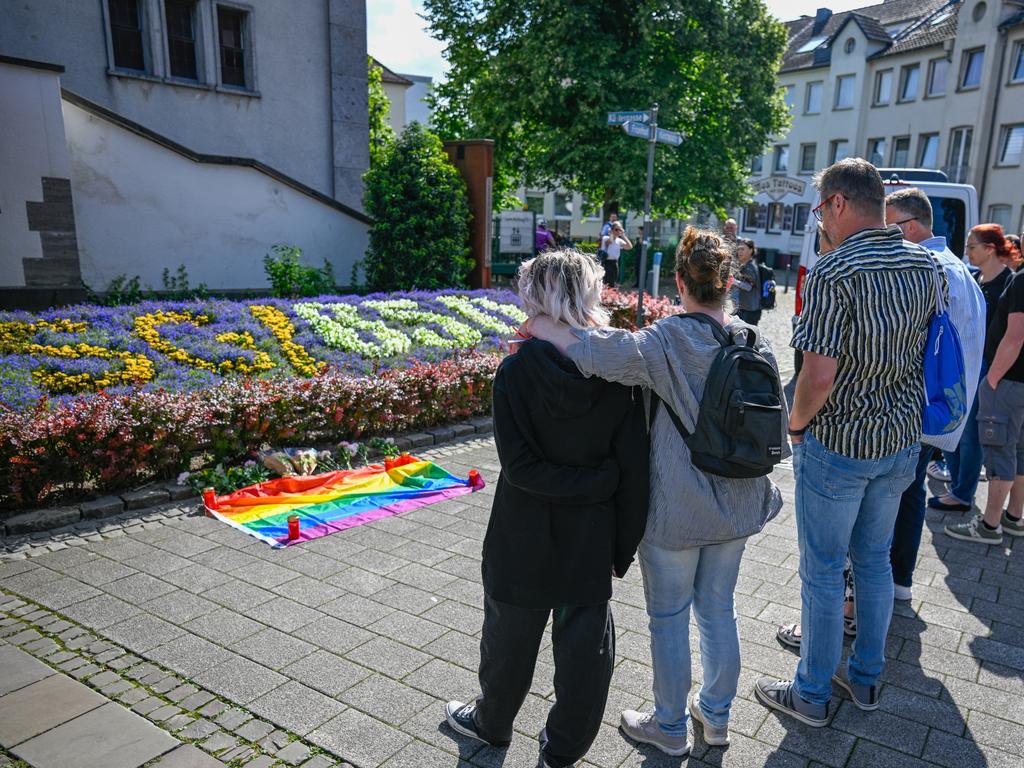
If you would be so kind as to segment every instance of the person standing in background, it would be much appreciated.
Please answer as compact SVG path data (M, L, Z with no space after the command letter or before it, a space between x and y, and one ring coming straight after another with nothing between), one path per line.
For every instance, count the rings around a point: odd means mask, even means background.
M626 235L621 223L613 223L608 235L602 238L601 249L606 254L603 261L604 267L604 284L610 286L618 285L620 277L620 257L622 249L629 250L633 249L633 244Z
M761 317L761 287L760 276L757 264L754 259L755 245L751 239L738 239L736 247L736 253L739 263L739 269L734 278L734 288L738 297L734 312L745 322L751 325L757 326Z

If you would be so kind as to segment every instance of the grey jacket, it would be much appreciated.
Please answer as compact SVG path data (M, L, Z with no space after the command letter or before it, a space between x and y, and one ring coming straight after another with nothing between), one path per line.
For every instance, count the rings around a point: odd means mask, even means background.
M664 549L677 550L735 540L759 532L782 508L781 492L769 478L733 479L707 474L693 466L688 449L664 408L658 408L651 431L650 466L651 483L649 512L644 541ZM665 319L635 333L616 329L598 329L576 332L581 341L569 347L567 353L586 376L596 376L623 384L644 386L649 409L649 390L653 390L665 403L670 405L688 430L693 430L710 367L720 348L709 327L702 323ZM761 335L757 347L778 371L772 345ZM787 408L783 408L783 458L791 455L787 435ZM729 327L743 335L750 327L735 319Z

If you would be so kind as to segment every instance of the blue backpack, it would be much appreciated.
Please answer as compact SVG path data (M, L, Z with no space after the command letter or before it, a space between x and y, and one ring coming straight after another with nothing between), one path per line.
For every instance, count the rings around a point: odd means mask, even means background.
M922 434L935 436L948 434L956 430L965 418L970 406L966 399L966 372L960 337L949 316L945 300L942 294L937 264L931 255L936 301L936 309L929 323L923 364L924 382L924 401L922 409Z

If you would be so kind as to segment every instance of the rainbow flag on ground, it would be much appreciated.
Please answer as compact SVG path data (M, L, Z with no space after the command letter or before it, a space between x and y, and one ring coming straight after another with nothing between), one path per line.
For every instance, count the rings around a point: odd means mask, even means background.
M472 469L467 479L456 477L434 463L405 455L381 465L369 465L358 469L337 471L318 475L280 478L238 490L230 494L213 498L214 504L206 503L208 514L276 547L283 547L302 541L307 541L342 530L481 489L485 484L477 471ZM289 536L289 519L292 515L298 518L298 536Z

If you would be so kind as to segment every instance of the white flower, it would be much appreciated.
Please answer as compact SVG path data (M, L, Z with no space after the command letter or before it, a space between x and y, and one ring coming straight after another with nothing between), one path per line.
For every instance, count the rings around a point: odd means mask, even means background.
M185 485L190 477L190 472L186 471L178 474L176 481L177 485Z

